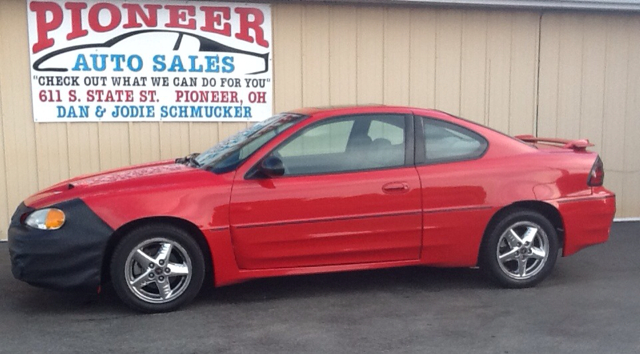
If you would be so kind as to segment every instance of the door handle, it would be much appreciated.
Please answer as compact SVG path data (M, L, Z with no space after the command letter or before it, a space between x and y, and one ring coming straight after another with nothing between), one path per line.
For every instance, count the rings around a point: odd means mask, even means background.
M402 193L407 192L409 191L409 187L407 183L403 182L391 182L391 183L384 184L382 188L383 192L390 193Z

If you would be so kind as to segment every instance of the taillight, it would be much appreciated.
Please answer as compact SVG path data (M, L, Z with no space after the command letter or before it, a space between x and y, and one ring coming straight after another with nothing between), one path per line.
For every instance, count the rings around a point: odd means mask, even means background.
M588 186L595 187L603 185L604 177L605 173L604 172L603 163L599 156L598 156L595 161L590 172L587 182Z

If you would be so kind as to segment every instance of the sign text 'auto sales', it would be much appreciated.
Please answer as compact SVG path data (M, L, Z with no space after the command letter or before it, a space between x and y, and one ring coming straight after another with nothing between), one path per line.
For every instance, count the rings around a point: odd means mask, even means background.
M144 4L124 1L84 2L55 0L51 1L29 1L29 28L34 116L36 122L77 121L252 121L264 119L272 114L271 17L269 5L208 2L162 1Z

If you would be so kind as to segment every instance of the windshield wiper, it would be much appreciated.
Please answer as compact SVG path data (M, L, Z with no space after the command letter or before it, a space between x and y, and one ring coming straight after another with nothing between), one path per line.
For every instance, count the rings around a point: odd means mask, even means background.
M175 163L177 163L184 164L189 166L200 167L200 162L199 164L197 160L196 162L196 157L200 155L200 153L193 153L184 157L175 159Z

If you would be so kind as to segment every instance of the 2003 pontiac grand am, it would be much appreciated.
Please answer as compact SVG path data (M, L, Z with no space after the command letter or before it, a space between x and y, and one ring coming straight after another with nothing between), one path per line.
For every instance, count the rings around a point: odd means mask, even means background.
M420 265L444 267L479 267L501 285L514 288L534 286L550 274L559 253L566 257L585 247L606 241L615 211L615 195L603 187L604 169L598 154L588 151L588 140L541 139L530 136L511 137L439 111L399 107L369 106L344 108L304 109L280 114L255 125L200 154L79 177L59 183L26 199L13 214L9 231L9 248L14 276L34 285L52 288L99 291L102 282L110 280L118 296L131 307L147 312L170 311L192 300L206 280L220 286L260 277Z

